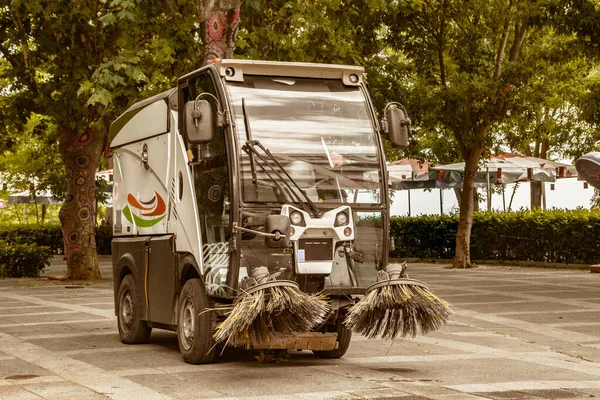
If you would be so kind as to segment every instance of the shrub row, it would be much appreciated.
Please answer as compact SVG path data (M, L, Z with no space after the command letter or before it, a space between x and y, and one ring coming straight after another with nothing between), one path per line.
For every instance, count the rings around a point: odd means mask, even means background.
M40 246L33 244L10 244L4 241L0 241L0 278L13 277L37 277L43 269L51 263L53 255L53 250L47 246Z
M501 213L475 213L471 238L471 259L476 260L507 260L536 261L560 263L580 263L591 264L600 263L600 211L594 210L577 209L577 210L525 211ZM391 235L396 237L396 249L390 254L394 257L441 258L453 258L455 250L455 237L458 225L458 215L445 215L441 216L393 217L391 223Z
M508 260L595 264L600 262L600 210L573 210L525 211L501 213L475 213L471 238L471 258L475 260ZM458 225L458 215L434 216L429 215L417 217L392 217L390 235L396 237L396 249L391 253L391 257L431 259L440 258L449 259L454 257L455 245L455 237ZM0 225L0 240L11 244L34 245L48 248L55 254L60 254L63 250L62 232L60 225ZM110 254L111 250L112 230L110 226L98 226L96 238L98 254Z
M26 225L9 224L5 225L0 225L0 240L13 244L33 244L50 248L54 254L62 254L64 248L62 230L61 226L57 224L50 224L40 225L32 224ZM108 226L98 226L96 236L97 250L99 254L111 254L112 227Z

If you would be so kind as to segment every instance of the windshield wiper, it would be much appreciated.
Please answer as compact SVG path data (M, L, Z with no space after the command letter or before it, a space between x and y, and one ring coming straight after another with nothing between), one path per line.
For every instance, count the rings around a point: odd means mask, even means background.
M302 205L303 209L315 217L321 218L322 214L314 202L310 198L304 189L303 190L273 155L270 151L266 148L257 140L251 140L246 142L242 149L249 154L254 154L261 160L262 164L267 165L272 171L286 186L289 192L293 194L297 201ZM293 184L297 191L294 190L284 178L283 175ZM261 153L257 151L256 147L260 148L267 157L266 159ZM268 173L262 165L260 165L263 170L268 175L270 179L274 180ZM277 166L276 170L272 164L268 162L269 160ZM298 192L302 194L302 197L298 196Z
M246 112L245 100L246 99L242 98L242 110L243 114L245 131L246 135L247 141L248 142L252 140L252 135L249 121L247 111ZM256 168L254 160L254 157L252 153L248 153L248 154L250 160L250 164L252 180L253 184L257 184Z
M303 209L314 217L321 218L322 214L316 205L307 194L290 175L269 150L262 145L258 140L253 140L251 132L249 120L245 105L245 100L242 98L242 109L244 118L244 122L247 140L242 148L248 155L250 159L251 170L253 183L257 183L256 174L256 169L254 159L256 155L261 161L260 167L267 175L274 182L283 190L279 182L280 180L285 185L292 197L296 199ZM272 177L263 165L263 164L269 167L279 180ZM297 190L296 192L283 177L282 172L295 187ZM255 148L259 147L267 157L267 159ZM273 167L272 162L276 165L277 169ZM302 193L302 198L298 193ZM272 163L268 163L269 159Z

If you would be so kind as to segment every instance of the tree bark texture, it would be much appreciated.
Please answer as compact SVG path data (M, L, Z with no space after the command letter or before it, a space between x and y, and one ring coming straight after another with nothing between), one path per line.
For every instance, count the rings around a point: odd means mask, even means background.
M62 227L65 252L67 264L67 274L70 279L81 280L99 279L101 278L96 250L96 243L95 198L96 184L95 173L97 169L99 157L104 145L105 134L88 127L85 132L75 139L69 138L63 138L60 143L61 152L64 158L67 178L67 188L65 200L59 212L59 217Z
M236 36L239 28L240 12L240 0L223 0L219 1L207 1L201 7L200 14L200 18L202 22L202 38L204 47L203 62L204 65L210 64L216 59L222 59L233 58Z
M461 194L459 222L456 239L455 257L453 263L453 268L471 268L470 253L470 242L473 219L473 215L475 210L475 203L474 199L475 193L475 178L478 168L478 163L483 151L483 144L474 146L469 153L465 164L465 168L462 193Z

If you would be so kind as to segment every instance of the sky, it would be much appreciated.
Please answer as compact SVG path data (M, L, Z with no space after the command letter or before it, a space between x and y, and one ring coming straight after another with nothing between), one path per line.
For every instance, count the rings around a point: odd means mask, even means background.
M594 191L592 187L584 190L584 182L579 181L575 178L568 178L555 181L555 189L551 190L550 183L546 183L546 200L547 208L574 209L578 207L590 209L590 201ZM431 191L421 190L410 190L411 204L411 216L430 214L440 214L440 189L432 189ZM408 191L393 191L391 210L391 215L408 216ZM516 191L511 210L518 210L522 208L529 209L530 193L529 183L521 183ZM442 191L443 201L443 213L449 213L458 211L458 205L453 189L446 189ZM502 194L492 194L492 210L503 211L503 203ZM512 192L515 185L511 184L506 187L505 194L507 211ZM485 200L479 204L482 211L488 207Z

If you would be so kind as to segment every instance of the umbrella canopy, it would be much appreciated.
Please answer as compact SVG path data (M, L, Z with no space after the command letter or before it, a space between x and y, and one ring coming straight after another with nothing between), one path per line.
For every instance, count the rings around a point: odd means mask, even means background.
M387 164L388 178L388 184L391 189L397 190L431 188L435 188L435 182L429 180L429 175L428 171L430 163L424 162L414 159L401 159ZM363 179L367 181L379 181L379 172L375 170L363 172Z
M600 188L600 152L593 152L587 154L575 161L575 166L580 178L586 181L591 185L596 188Z
M554 171L557 178L568 178L577 176L576 168L572 165L531 156L523 156L510 153L506 153L502 155L496 156L496 158L507 160L514 164L528 168L539 168L550 171Z
M49 191L38 191L34 200L32 194L28 191L18 193L14 194L8 196L8 203L25 204L61 204L62 202L54 197Z
M554 182L556 177L556 169L560 167L566 169L569 165L552 161L527 157L515 156L509 157L502 156L483 161L476 175L475 183L487 183L489 177L490 183L504 184L527 181ZM436 179L446 184L446 187L461 187L464 177L465 162L430 167L430 179ZM538 160L544 161L547 163L539 162Z
M492 184L506 184L531 181L546 182L555 182L556 178L564 178L576 176L577 172L573 166L555 161L509 153L505 153L487 160L483 160L476 175L475 186L480 188L487 187L488 181ZM413 159L401 159L387 164L388 174L388 183L390 188L396 190L435 188L462 188L464 177L465 162L455 163L436 166L428 162L423 162ZM378 170L364 172L364 179L370 181L379 181L379 175Z

